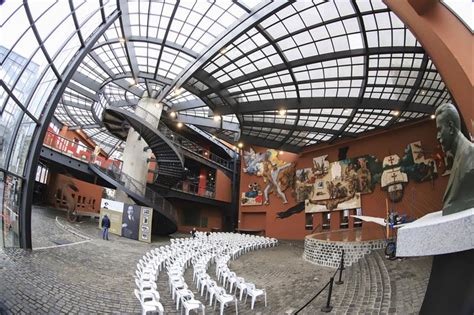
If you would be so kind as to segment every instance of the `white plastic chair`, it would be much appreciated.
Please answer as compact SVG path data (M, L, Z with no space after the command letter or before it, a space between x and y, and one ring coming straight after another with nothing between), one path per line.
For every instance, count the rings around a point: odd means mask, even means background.
M184 308L185 312L185 315L189 315L189 312L192 310L196 310L201 309L203 315L205 314L205 306L199 301L191 297L183 297L182 300L182 304Z
M163 315L164 314L164 310L163 305L159 302L155 300L150 300L144 301L143 296L138 289L134 290L135 295L140 302L142 309L142 315L146 315L149 312L157 312L161 315Z
M214 308L218 301L220 304L220 315L222 315L224 311L224 307L230 303L235 302L235 306L236 314L238 314L238 309L237 300L235 296L228 294L226 294L224 289L222 288L216 288L216 298Z
M259 296L264 296L265 304L265 308L267 305L267 298L266 291L263 289L256 289L254 284L252 283L247 283L246 286L246 297L244 303L246 303L247 297L250 296L251 296L252 300L251 301L251 309L253 310L256 299Z

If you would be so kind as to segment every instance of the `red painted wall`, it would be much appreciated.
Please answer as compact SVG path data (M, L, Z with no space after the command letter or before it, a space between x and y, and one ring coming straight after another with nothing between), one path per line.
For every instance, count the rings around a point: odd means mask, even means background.
M215 199L218 200L227 202L231 202L232 200L232 180L223 172L217 169L216 174L216 192Z
M435 124L433 120L408 124L385 131L372 132L355 139L339 141L332 145L324 145L314 146L305 150L299 155L286 152L278 156L281 160L289 162L295 161L298 169L310 167L314 157L328 154L328 161L333 162L338 160L338 151L340 147L349 146L347 158L353 158L368 154L376 156L380 161L389 154L397 154L402 158L406 147L410 142L421 141L423 148L427 151L433 150L437 145ZM284 219L277 219L276 213L287 209L297 204L289 187L285 192L289 203L285 205L273 192L270 196L270 204L259 206L239 206L239 227L244 229L249 228L265 228L267 236L275 237L283 239L302 239L312 231L305 230L305 215L304 211ZM438 178L432 182L417 183L410 181L405 187L405 192L402 201L394 204L390 204L391 208L402 214L406 213L410 215L411 208L415 217L420 217L427 213L440 210L442 206L442 199L449 176L442 177L438 173ZM373 193L362 195L362 210L364 215L384 217L386 212L385 207L386 192L381 190L378 183ZM240 194L246 191L249 184L257 181L264 190L265 184L262 178L245 174L241 170ZM331 214L331 229L336 229L339 225L340 217L343 211L336 211ZM322 213L316 213L313 218L313 227L322 222ZM264 152L265 148L253 147L256 152ZM371 224L364 223L364 228L370 228ZM265 223L262 222L263 213L265 218ZM241 167L245 166L242 161Z
M76 202L76 210L78 211L98 213L100 212L100 204L103 191L102 187L82 181L61 174L53 173L49 177L46 193L47 197L47 203L53 207L59 209L66 209L66 204L63 195L68 194L72 194L70 190L66 188L68 184L72 182L78 188L78 192L74 192L74 198ZM61 196L58 196L58 190L61 190Z
M200 231L211 231L214 227L222 231L223 217L223 209L220 209L219 207L201 204L183 200L169 200L177 210L178 214L178 232L189 233L194 226ZM190 214L190 212L199 212L200 219L206 216L207 220L207 227L201 227L198 225L188 225L184 224L184 217Z

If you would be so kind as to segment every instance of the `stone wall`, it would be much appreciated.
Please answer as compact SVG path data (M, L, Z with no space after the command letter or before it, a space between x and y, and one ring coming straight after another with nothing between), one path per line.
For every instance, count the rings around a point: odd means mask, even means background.
M341 253L344 249L344 266L350 266L354 263L373 250L385 248L385 240L376 240L353 242L349 242L331 241L315 239L308 235L305 239L303 258L307 261L323 266L335 268L339 268Z

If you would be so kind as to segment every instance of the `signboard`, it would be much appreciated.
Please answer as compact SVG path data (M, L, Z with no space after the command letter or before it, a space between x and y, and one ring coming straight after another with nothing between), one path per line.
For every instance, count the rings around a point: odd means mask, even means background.
M107 214L111 222L111 227L108 232L131 239L151 243L153 208L144 207L134 204L128 204L108 199L101 199L101 207L99 225L100 229L103 216Z
M145 242L151 243L152 227L153 208L142 207L141 208L139 236L139 240Z
M108 232L117 235L121 236L122 224L122 215L124 207L124 203L112 200L106 199L102 199L101 202L100 217L99 224L99 228L101 228L101 223L103 217L106 213L111 222L111 226Z

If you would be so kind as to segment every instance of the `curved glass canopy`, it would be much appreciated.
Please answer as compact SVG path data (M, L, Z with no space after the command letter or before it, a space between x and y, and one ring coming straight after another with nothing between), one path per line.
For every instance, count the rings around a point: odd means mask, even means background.
M35 130L44 126L52 114L62 123L72 128L80 128L109 152L120 146L121 142L105 130L100 115L107 106L117 106L132 110L144 94L163 102L169 120L191 124L227 141L238 141L296 152L306 146L345 137L354 137L369 130L388 127L404 121L423 118L432 114L437 104L451 100L449 93L430 58L410 31L381 1L295 1L147 1L119 0L21 1L9 0L0 8L2 80L0 89L2 149L0 153L0 167L21 175Z

